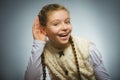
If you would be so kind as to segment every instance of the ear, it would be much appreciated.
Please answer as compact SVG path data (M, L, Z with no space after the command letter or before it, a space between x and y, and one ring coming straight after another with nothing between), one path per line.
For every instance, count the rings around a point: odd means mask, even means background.
M47 35L46 28L47 27L42 27L43 29L43 34Z

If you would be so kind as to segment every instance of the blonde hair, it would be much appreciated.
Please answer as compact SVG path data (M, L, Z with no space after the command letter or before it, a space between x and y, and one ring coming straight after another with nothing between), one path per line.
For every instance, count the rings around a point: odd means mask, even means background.
M60 10L64 10L68 12L69 14L69 12L64 6L57 4L49 4L45 6L41 9L41 10L38 15L40 23L43 27L46 26L47 26L48 18L51 12L52 13L54 11Z

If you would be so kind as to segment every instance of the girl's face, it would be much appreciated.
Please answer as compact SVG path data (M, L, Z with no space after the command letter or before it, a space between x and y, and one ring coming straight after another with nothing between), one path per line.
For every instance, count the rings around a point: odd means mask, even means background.
M57 10L59 11L54 11L49 14L48 18L47 27L46 25L45 30L46 32L48 37L52 44L53 45L57 47L59 46L60 48L60 46L68 44L70 35L72 30L72 27L70 21L70 17L67 11L63 10Z

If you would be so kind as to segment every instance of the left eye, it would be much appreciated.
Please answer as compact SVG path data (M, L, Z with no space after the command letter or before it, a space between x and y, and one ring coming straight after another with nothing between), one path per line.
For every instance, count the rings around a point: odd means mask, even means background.
M70 21L67 21L64 23L69 24L70 24Z

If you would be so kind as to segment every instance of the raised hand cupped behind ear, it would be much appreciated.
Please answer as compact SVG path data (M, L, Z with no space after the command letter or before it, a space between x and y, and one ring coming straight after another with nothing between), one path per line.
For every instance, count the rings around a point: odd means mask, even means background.
M39 40L46 41L46 33L43 28L40 24L39 19L40 18L36 17L33 24L32 28L32 32L34 40Z

